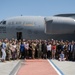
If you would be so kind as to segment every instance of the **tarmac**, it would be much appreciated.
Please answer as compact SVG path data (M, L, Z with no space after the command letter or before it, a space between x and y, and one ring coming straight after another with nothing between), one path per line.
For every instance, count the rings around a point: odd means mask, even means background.
M49 63L53 65L51 66L56 69L56 72L57 70L60 74L57 75L75 75L75 62L69 61L59 61L54 59L53 61L53 59L49 60L48 58ZM23 61L25 60L15 60L13 61L12 59L11 61L1 62L0 60L0 75L16 75L17 72L22 65L23 67ZM25 65L25 64L24 63L24 65Z
M0 75L15 75L16 72L20 66L21 60L13 60L15 61L12 60L3 62L2 63L0 59Z
M75 62L71 61L62 61L54 60L50 60L50 61L54 66L60 73L62 75L75 75Z

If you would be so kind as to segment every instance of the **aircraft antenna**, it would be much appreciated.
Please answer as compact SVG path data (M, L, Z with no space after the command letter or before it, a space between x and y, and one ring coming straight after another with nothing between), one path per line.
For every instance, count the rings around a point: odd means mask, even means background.
M22 17L22 14L21 15Z

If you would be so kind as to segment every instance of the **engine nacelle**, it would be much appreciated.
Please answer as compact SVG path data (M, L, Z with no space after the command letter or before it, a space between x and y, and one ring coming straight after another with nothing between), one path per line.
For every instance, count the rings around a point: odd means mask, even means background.
M71 18L61 17L46 17L45 20L45 33L50 34L68 34L75 33L75 20Z

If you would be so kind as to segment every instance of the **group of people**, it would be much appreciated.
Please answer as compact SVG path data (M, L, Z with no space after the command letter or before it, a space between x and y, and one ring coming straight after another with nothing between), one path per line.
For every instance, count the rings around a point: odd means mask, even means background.
M24 40L26 39L21 40L11 39L13 40L3 39L1 40L0 41L0 51L1 61L3 62L7 60L9 61L10 60L23 59L27 58L25 59L47 59L45 58L52 59L57 59L61 61L65 60L74 61L75 61L75 41L71 41L71 42L67 40L66 41L60 40L60 41L52 39L50 40L36 40L38 39L34 40Z

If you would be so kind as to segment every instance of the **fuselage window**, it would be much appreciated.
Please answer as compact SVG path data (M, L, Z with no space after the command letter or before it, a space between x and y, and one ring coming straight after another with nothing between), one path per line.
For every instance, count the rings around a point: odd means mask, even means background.
M21 24L21 22L16 22L16 24Z
M12 22L12 26L14 23L15 22Z
M11 22L7 23L10 25L11 25Z

